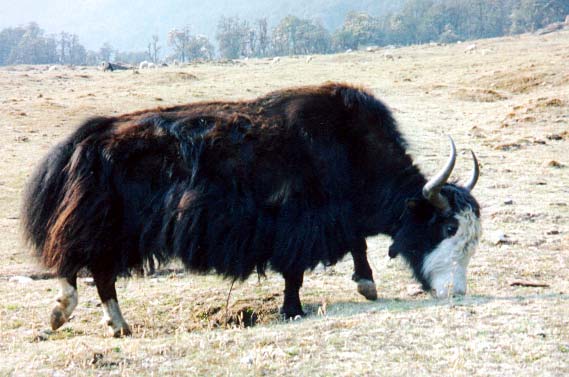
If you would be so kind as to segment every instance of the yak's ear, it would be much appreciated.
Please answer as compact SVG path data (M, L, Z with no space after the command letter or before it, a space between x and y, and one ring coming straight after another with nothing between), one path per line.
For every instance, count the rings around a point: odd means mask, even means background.
M392 244L389 248L388 254L391 259L396 258L398 254L398 251L396 251Z

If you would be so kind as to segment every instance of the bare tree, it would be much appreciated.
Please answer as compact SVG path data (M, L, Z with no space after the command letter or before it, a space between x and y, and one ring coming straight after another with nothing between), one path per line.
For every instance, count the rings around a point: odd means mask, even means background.
M189 26L186 26L181 29L175 29L171 30L168 34L168 42L170 46L174 49L174 53L181 62L185 62L187 57L187 52L190 40L190 33Z
M107 62L111 60L111 56L113 53L113 49L111 45L107 42L105 42L101 48L99 50L99 58L104 61L108 61Z
M159 39L157 35L152 35L152 38L148 45L147 50L150 60L151 60L155 63L159 62L158 61L158 55L161 48L162 47L158 46L158 41Z
M68 55L69 53L68 48L70 41L70 34L66 33L67 32L62 31L59 36L59 41L58 45L59 49L59 61L62 65L63 64L67 63L68 59Z
M193 36L192 34L189 39L187 54L189 60L212 60L214 53L214 49L208 38L202 35Z
M70 37L68 47L68 64L72 64L77 65L85 64L86 60L86 56L87 54L84 46L79 43L79 37L73 33Z
M169 44L174 48L174 55L179 61L184 62L187 60L195 60L200 59L209 60L213 58L214 53L214 49L207 37L200 35L196 36L191 34L188 25L182 29L175 29L169 32L168 37Z
M266 18L262 18L257 20L256 24L257 26L257 38L256 51L255 55L258 56L263 57L268 55L270 46L270 38L268 34L268 23Z
M218 42L220 55L225 58L233 59L251 55L249 42L255 40L255 36L250 36L251 29L247 21L242 21L237 17L223 17L219 20L217 28L216 37Z

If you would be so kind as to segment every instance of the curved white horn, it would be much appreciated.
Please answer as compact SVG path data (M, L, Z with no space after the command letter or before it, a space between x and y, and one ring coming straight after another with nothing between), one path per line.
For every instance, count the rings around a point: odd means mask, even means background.
M426 183L422 190L423 196L436 207L442 210L445 210L449 208L449 204L445 197L440 194L440 192L443 186L447 181L451 174L456 161L456 148L453 139L448 135L450 141L451 149L449 158L446 164L440 172Z
M473 158L473 168L471 176L467 184L464 186L466 190L471 191L472 191L476 184L478 180L480 172L479 167L478 161L474 152L471 149L471 153Z

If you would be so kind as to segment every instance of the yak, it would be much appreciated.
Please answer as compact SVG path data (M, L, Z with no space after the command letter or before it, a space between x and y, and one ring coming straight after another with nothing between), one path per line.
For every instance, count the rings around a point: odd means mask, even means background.
M389 257L403 256L424 289L439 297L466 293L466 269L480 236L480 210L471 193L480 171L473 151L474 169L465 186L447 182L457 159L453 140L447 164L429 181L411 159L407 144L387 106L365 89L340 82L278 90L253 100L226 102L202 102L140 111L118 116L93 118L84 122L69 137L51 149L29 180L23 197L22 222L25 237L45 267L55 272L62 289L49 319L54 330L68 321L78 302L77 273L86 267L92 274L112 336L131 335L131 330L121 313L115 288L116 278L179 258L188 270L201 273L213 272L235 280L244 280L254 272L263 275L268 268L283 275L285 288L281 314L286 318L304 315L299 295L304 273L320 264L333 266L350 252L354 262L353 280L358 283L358 291L372 301L378 296L366 253L368 236L383 234L392 237Z

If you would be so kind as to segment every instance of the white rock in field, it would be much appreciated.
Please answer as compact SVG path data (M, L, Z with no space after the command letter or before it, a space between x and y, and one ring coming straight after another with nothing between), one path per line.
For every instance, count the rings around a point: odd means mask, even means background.
M83 279L84 284L88 286L95 286L94 278L90 277L87 277Z
M33 281L34 280L29 277L25 276L14 276L9 279L10 282L14 282L22 284L27 284Z
M476 49L477 51L477 46L476 44L472 44L470 45L465 48L464 53L473 53Z
M252 366L254 363L254 356L250 354L249 354L240 358L240 362L248 366Z
M424 294L425 292L419 284L412 284L407 286L407 294L410 296L418 296Z
M43 329L45 330L41 330L32 338L34 342L37 342L44 341L48 340L53 331L49 329ZM30 332L33 334L34 332L35 331Z
M491 234L489 239L492 244L496 245L507 242L508 241L508 237L507 236L503 231L499 230Z

